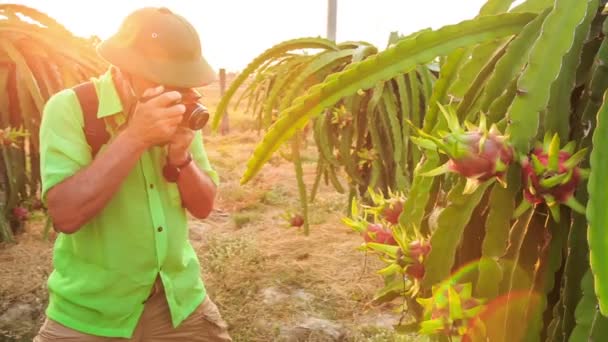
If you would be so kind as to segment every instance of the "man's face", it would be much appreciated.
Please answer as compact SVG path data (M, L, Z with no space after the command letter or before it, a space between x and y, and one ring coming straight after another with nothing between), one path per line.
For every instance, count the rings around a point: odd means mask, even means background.
M156 83L140 77L134 76L136 75L131 75L131 83L136 96L138 97L142 96L146 89L158 87L160 84Z

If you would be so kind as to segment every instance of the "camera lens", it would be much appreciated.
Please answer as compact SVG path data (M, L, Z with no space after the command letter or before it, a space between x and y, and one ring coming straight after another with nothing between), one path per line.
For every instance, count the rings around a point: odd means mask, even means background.
M207 123L210 116L208 110L203 106L199 104L195 104L187 120L187 124L190 129L195 130L199 130L203 128Z

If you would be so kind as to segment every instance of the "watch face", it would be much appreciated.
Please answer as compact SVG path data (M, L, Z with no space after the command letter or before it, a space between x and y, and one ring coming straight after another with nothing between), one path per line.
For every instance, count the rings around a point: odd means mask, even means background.
M176 182L179 176L180 171L177 167L171 166L167 164L163 167L163 175L167 181L172 182Z

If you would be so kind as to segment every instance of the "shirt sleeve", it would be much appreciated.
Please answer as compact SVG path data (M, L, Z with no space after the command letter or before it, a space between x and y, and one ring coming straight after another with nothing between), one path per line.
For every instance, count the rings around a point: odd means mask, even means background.
M47 102L44 109L39 133L40 149L40 168L42 188L41 198L46 204L46 195L50 189L89 164L92 160L90 148L86 140L83 129L83 121L81 109L75 94L72 89L66 89L52 96Z
M217 172L212 168L208 159L204 146L201 130L197 130L195 134L192 144L191 148L191 152L194 160L199 168L207 174L218 187L219 184L219 176Z

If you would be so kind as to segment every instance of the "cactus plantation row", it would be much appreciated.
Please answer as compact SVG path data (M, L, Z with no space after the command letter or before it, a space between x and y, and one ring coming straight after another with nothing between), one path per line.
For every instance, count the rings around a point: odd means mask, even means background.
M392 36L388 47L381 51L364 42L335 43L318 38L295 39L270 48L247 67L240 78L253 80L244 93L265 134L249 163L241 182L248 182L286 141L300 141L310 126L319 151L316 183L324 176L340 191L347 191L340 181L346 179L352 211L343 223L363 236L361 250L381 258L386 267L378 271L386 285L376 293L379 302L403 299L404 317L397 330L428 334L440 340L488 341L559 341L608 340L608 234L607 192L604 178L608 171L608 105L603 101L608 84L608 26L604 0L526 0L514 6L512 0L489 0L473 19L434 30L423 30L404 37ZM235 82L217 110L223 111L240 83ZM317 55L296 53L303 48L322 49ZM311 196L301 190L304 207ZM296 158L295 164L301 176L301 164ZM431 71L438 64L438 75Z
M40 178L39 172L38 130L44 104L51 95L63 89L77 84L101 72L107 66L96 54L94 48L94 41L76 37L60 24L45 14L26 6L10 4L0 4L0 30L2 38L0 42L0 129L1 151L0 162L0 241L12 241L14 231L19 230L29 210L40 209L41 205L38 195Z

